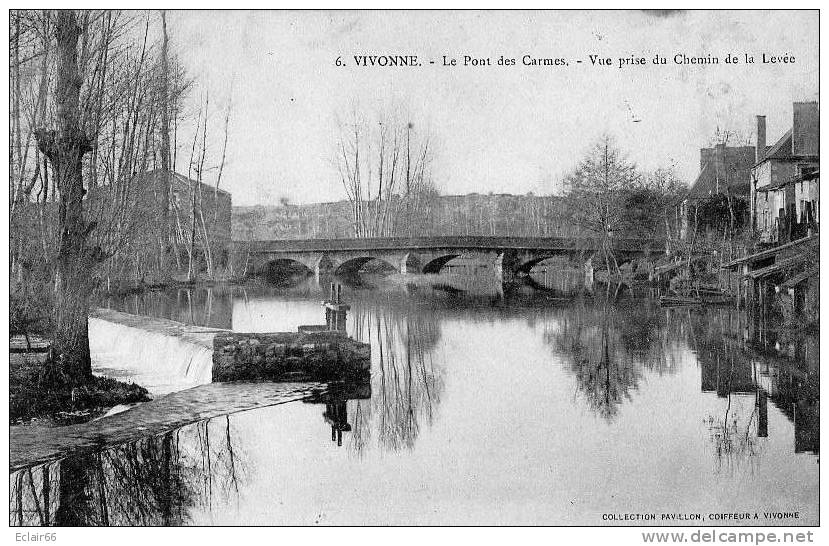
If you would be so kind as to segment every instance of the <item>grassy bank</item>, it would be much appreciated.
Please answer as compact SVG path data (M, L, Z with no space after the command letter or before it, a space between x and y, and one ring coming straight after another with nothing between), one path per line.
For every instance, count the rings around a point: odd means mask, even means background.
M112 407L122 404L130 404L150 400L147 390L138 385L120 382L113 379L95 376L86 384L73 387L66 384L55 384L44 379L45 354L21 353L10 354L10 401L9 411L11 425L29 422L34 419L45 420L57 425L86 421L102 414Z

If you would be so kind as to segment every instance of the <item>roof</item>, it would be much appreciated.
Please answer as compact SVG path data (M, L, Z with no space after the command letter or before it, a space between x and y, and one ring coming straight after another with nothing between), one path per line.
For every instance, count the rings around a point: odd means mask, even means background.
M748 195L750 191L750 174L753 161L753 147L727 147L723 146L721 150L716 150L713 154L720 153L724 156L719 158L724 168L724 172L717 172L716 156L714 155L704 163L698 176L687 193L680 200L691 199L704 199L719 194Z
M793 144L792 129L789 129L773 146L767 147L766 152L762 159L756 163L758 165L770 159L787 160L793 160L814 156L802 155L796 155L793 151Z
M797 254L797 255L777 261L772 265L748 272L745 276L754 279L763 278L784 271L805 261L808 258L802 254Z
M792 131L790 128L778 141L767 150L764 156L760 161L761 162L770 159L788 159L793 157L792 148Z
M682 259L682 260L654 267L653 272L653 276L660 276L664 274L680 268L688 266L688 259ZM692 263L711 259L711 256L707 255L696 255L691 258Z
M183 186L189 190L192 187L199 183L198 181L191 179L179 173L170 171L173 183ZM144 179L151 182L160 181L164 175L164 171L161 169L156 169L140 173L136 173L134 177ZM210 191L225 195L231 195L227 191L212 185L201 182L201 190L205 192Z
M815 277L819 277L819 267L813 267L804 271L785 281L782 285L782 287L787 288L794 287L810 278Z
M781 245L737 259L722 265L722 269L732 269L746 262L753 262L765 259L774 256L781 251L790 249L803 244L812 244L819 245L819 233L811 236L802 238L785 244Z

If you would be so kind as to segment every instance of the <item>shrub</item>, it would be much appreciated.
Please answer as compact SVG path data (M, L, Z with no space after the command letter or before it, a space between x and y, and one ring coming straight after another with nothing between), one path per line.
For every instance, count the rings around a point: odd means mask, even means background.
M26 282L12 281L10 288L10 306L9 310L10 334L47 334L53 330L54 304L54 296L51 284L45 281L31 281Z

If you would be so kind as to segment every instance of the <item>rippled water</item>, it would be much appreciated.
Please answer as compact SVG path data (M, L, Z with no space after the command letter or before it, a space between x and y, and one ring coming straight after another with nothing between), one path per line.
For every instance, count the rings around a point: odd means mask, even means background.
M344 298L352 307L346 324L349 334L372 345L372 374L370 388L213 417L112 448L96 450L12 474L11 524L540 524L622 524L624 514L664 514L699 514L706 519L684 523L723 525L712 514L746 512L760 516L741 523L798 525L818 523L819 353L817 337L774 331L733 309L663 309L642 290L565 299L560 291L467 289L455 282L436 290L414 283L375 289L345 287ZM244 288L159 292L107 303L115 308L235 331L278 331L323 322L324 289L310 285L294 289ZM768 519L766 512L797 513L797 518Z

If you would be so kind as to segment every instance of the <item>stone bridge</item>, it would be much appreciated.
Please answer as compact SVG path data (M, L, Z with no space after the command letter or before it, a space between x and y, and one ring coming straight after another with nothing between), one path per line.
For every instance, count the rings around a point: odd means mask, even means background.
M270 268L286 262L299 262L318 277L322 272L343 276L356 273L371 260L381 260L401 273L437 273L451 260L458 257L472 258L489 265L503 281L511 280L517 275L526 274L543 260L562 255L581 261L592 269L593 256L602 258L595 261L604 261L601 241L597 239L552 237L543 238L527 237L449 236L443 237L286 240L239 242L235 243L248 250L248 270L255 274L266 274ZM613 252L620 264L638 257L654 256L665 253L664 241L649 239L618 239L613 241Z

